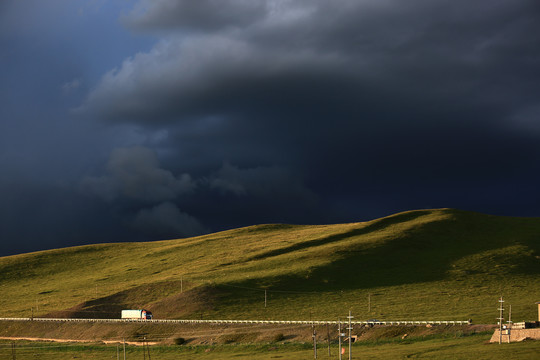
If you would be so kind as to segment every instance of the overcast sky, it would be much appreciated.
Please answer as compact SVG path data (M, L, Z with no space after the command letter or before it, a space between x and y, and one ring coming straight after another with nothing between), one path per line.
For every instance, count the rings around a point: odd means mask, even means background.
M447 207L511 216L540 216L540 3L536 0L196 0L87 0L2 0L0 8L0 255L92 243L178 238L260 223L314 224L365 221L405 210Z

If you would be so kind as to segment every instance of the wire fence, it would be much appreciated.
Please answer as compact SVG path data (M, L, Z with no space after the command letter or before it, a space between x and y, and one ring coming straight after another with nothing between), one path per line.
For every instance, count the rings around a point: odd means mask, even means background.
M8 342L4 343L0 343L0 360L5 359L15 360L28 359L52 360L75 359L79 358L86 359L147 359L151 360L151 351L149 346L139 346L102 344L88 344L68 343L59 345L42 343ZM159 357L154 356L154 359Z

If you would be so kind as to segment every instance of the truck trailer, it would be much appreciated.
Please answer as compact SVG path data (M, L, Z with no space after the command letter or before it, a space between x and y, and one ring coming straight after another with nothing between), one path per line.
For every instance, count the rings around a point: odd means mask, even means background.
M149 311L142 309L138 309L140 310L122 310L121 313L121 318L124 319L140 319L151 320L152 318L152 313Z

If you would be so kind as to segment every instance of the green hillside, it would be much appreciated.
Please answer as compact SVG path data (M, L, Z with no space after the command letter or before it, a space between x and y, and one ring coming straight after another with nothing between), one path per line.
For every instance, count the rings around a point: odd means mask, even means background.
M2 292L2 316L15 317L54 316L116 318L124 308L148 308L156 318L321 319L344 318L351 309L357 320L464 320L472 318L475 323L494 323L497 316L498 297L503 294L507 305L512 305L512 321L533 320L537 317L535 302L540 300L540 219L499 217L448 209L410 211L367 222L335 225L259 225L192 238L142 243L120 243L83 246L24 254L0 258L0 288ZM265 308L265 288L267 292L267 304Z

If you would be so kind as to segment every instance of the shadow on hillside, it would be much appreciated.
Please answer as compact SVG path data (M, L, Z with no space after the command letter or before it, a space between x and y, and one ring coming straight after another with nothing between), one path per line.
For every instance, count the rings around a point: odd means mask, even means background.
M514 245L523 245L535 252L539 252L540 223L536 220L498 217L454 210L447 210L449 218L422 224L396 236L390 241L385 242L376 247L366 249L361 246L353 246L340 252L340 258L327 265L317 267L302 275L288 276L262 279L244 282L238 285L255 287L270 283L270 289L305 291L329 291L368 288L380 286L393 286L447 279L454 262L468 256L490 250L501 249ZM379 221L364 228L341 234L335 235L282 249L268 252L258 258L272 256L312 246L317 246L355 236L366 234L399 223L412 220L430 212L428 211L402 214ZM509 271L531 274L540 274L540 262L531 260L535 256L531 255L531 259L516 259L511 256L500 261L516 262Z
M278 249L265 252L252 257L251 258L243 259L242 262L246 262L254 260L258 260L281 255L291 252L306 249L340 241L348 238L366 234L383 229L388 226L404 222L411 221L425 215L431 213L431 211L421 211L409 212L377 220L371 224L359 229L356 229L338 234L332 235L318 239L307 241Z
M127 309L145 309L158 312L160 317L185 313L195 312L210 309L214 296L212 290L207 287L200 287L185 291L181 293L181 286L187 288L193 286L188 282L184 281L182 286L179 281L169 281L152 284L148 284L137 286L103 297L86 301L68 309L56 311L47 314L41 317L58 318L95 319L116 319L120 318L122 310Z

